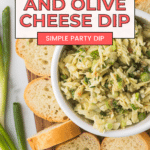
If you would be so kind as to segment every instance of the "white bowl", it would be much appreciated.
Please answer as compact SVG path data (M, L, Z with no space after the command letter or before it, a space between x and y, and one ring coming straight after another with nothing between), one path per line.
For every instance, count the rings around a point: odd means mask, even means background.
M52 60L51 75L52 86L55 97L61 108L70 119L76 124L83 129L89 132L99 136L110 137L122 137L129 136L140 133L149 129L150 127L150 115L144 120L134 125L130 126L125 129L121 129L109 131L110 132L101 133L97 130L93 128L92 124L91 124L87 122L77 114L74 111L69 102L69 101L66 100L61 92L58 84L59 80L58 75L59 77L58 70L58 64L59 60L62 50L63 46L56 46L56 50L54 52L53 58ZM150 22L150 15L142 11L138 10L136 10L135 15L136 13L136 17L141 19L142 20L141 18L145 18L146 20Z

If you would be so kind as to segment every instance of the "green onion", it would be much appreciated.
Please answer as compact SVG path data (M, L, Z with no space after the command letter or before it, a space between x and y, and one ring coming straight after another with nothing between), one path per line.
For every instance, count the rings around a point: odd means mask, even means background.
M74 97L75 91L76 90L70 90L72 97Z
M135 110L140 109L133 104L130 104L130 106L131 106L133 110Z
M118 82L118 89L122 89L122 82Z
M103 64L102 67L105 68L108 66Z
M86 86L89 82L89 77L88 79L85 75L84 81L83 81L85 85L86 83Z
M145 119L146 117L146 113L140 113L138 116L139 120L141 121Z
M13 109L14 117L15 125L17 136L18 141L20 149L22 150L26 150L27 149L26 146L26 141L24 129L22 115L21 111L21 107L19 103L13 103Z
M64 79L62 80L67 79L67 75L61 75L61 78Z
M113 43L112 48L114 52L117 48L116 43L116 42L117 41L113 40Z
M104 87L108 89L108 83L107 81L104 85Z
M4 129L2 125L0 123L0 136L1 134L4 138L6 142L10 148L12 150L17 150L14 144L10 138L8 134Z
M108 109L112 109L111 108L109 101L106 101L105 104L106 105Z
M6 73L7 76L8 74L9 69L10 53L10 7L7 6L3 11L2 14L2 18L3 34L3 59L4 69Z
M80 49L79 50L79 51L84 52L86 52L86 50L82 48Z
M121 126L123 129L126 125L126 122L122 120L121 122Z
M113 107L117 108L115 107L119 106L117 105L117 101L115 99L112 103Z
M4 127L4 123L5 109L6 105L7 89L8 73L9 69L10 53L10 9L11 8L7 7L3 10L2 14L2 18L3 32L3 50L2 47L2 42L0 38L0 105L1 103L0 108L0 122Z
M89 88L95 88L97 86L92 86Z
M91 54L90 54L93 59L98 59L99 58L99 54L98 50L91 52Z
M0 137L0 149L3 150L9 150L9 148L5 140L4 139L4 138L1 134Z
M128 77L134 78L136 76L132 73L128 73Z
M146 53L149 58L150 58L150 51L149 49Z
M107 123L106 126L107 130L111 130L113 128L113 124L111 123Z
M115 111L118 113L122 113L123 111L123 109L121 105L116 105L115 107Z
M139 99L139 95L140 97L139 93L135 93L135 97L138 102Z
M140 78L142 82L146 82L150 80L150 74L146 72L145 72L141 74Z
M107 113L103 111L102 111L99 113L103 116L107 116Z
M88 71L91 73L92 73L92 71L90 67Z
M122 81L122 77L121 79L117 73L117 82L121 82Z

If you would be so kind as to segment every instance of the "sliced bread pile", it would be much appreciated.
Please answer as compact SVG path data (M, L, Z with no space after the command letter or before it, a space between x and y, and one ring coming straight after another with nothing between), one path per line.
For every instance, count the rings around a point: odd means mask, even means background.
M54 50L55 50L55 46L43 46L37 45L37 39L17 39L16 44L16 51L19 56L24 59L27 69L36 75L43 76L50 76L51 64L51 62Z
M59 123L51 126L38 133L34 136L30 138L27 139L32 149L33 150L40 150L49 148L58 144L62 143L75 137L82 133L81 132L80 128L71 121L68 121L64 123Z
M27 86L24 93L24 98L26 103L31 110L38 116L51 122L63 122L68 120L68 118L61 109L58 104L53 93L51 82L51 79L49 78L39 78L30 82Z

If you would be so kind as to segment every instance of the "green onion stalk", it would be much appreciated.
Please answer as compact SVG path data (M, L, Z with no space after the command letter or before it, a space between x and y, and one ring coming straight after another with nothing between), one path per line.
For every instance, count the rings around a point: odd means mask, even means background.
M8 75L9 70L10 54L10 9L11 8L7 7L3 10L2 14L2 18L3 34L3 44L2 46L2 41L0 38L0 123L4 126L5 109L6 105L7 91Z
M9 147L11 150L18 150L16 148L10 137L1 124L0 124L0 145L3 144L7 145L7 146L9 146ZM4 150L7 150L7 149L4 149ZM4 141L6 141L4 142ZM2 147L0 146L0 147ZM3 141L2 141L3 140ZM5 143L6 143L6 144ZM5 146L6 147L6 146ZM3 149L2 149L3 150Z

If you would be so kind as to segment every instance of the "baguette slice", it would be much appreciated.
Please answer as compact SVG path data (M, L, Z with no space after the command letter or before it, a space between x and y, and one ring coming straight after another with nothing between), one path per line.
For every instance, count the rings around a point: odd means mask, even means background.
M101 150L150 150L150 138L146 132L143 132L143 133L136 135L128 137L116 138L105 138L102 143L101 146Z
M89 133L86 132L82 134L78 137L72 140L57 146L56 149L57 150L100 150L100 143L96 136L93 135Z
M61 143L71 139L81 134L81 132L80 128L71 121L68 121L64 123L55 124L38 133L34 136L30 138L27 139L32 149L33 150L37 150L46 149Z
M49 78L39 78L30 82L27 86L24 93L24 98L26 103L31 110L38 116L51 122L63 122L68 120L68 118L61 109L58 104L53 93L53 92L51 84L51 79Z
M51 62L54 50L55 50L55 46L43 46L37 45L37 39L17 39L16 44L16 52L20 57L24 59L27 69L37 75L42 76L50 76L51 64Z
M135 1L136 7L136 8L146 12L149 13L150 13L150 0L137 0Z

